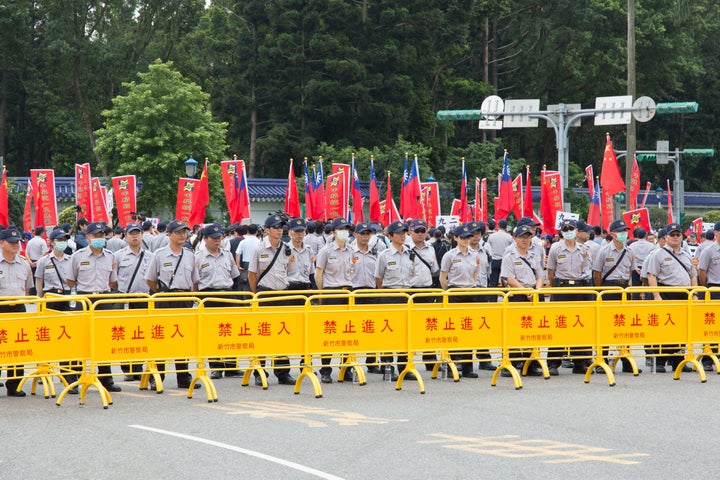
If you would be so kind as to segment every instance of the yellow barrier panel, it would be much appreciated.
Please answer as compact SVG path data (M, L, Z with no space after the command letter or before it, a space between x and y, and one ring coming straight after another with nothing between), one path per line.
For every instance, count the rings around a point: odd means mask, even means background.
M696 356L696 360L706 356L712 361L715 366L717 374L720 374L720 362L718 359L717 350L720 339L720 288L714 287L706 289L695 289L692 293L698 295L700 302L692 302L690 309L690 320L691 324L690 343L702 343L702 350L700 354ZM712 296L719 298L713 301Z

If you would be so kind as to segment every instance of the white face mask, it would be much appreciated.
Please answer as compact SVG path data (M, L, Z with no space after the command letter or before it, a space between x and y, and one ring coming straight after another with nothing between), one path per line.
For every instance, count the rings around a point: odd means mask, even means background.
M68 245L68 242L66 241L59 241L55 243L55 250L59 251L60 252L64 252Z
M349 238L349 230L343 229L339 229L341 230L337 230L336 229L335 236L338 240L342 242L346 242Z
M576 237L577 230L571 230L567 231L563 231L562 234L564 239L569 240L574 240Z
M619 232L615 235L617 235L617 239L620 243L624 243L627 241L628 237L628 233L626 232Z

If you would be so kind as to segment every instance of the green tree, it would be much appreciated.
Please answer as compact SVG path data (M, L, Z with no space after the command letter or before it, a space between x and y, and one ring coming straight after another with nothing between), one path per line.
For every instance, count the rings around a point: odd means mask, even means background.
M163 63L158 60L149 66L148 72L138 74L141 80L124 85L129 93L113 98L113 108L104 112L105 126L97 131L97 152L102 157L101 164L112 175L136 174L142 183L138 196L138 209L149 212L172 205L176 197L177 179L185 174L183 162L191 154L200 159L206 157L215 163L224 157L226 123L215 122L209 110L208 95L201 90L199 86L187 80L178 72L173 69L172 63Z

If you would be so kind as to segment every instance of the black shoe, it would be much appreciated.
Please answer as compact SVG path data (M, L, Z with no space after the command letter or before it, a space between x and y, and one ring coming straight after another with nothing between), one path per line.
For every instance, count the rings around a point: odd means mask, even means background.
M562 363L562 368L574 368L574 362L573 362L569 360L563 360Z
M685 364L682 369L683 374L684 373L688 373L693 372L693 368L691 365L687 364ZM677 368L676 366L675 368Z
M512 375L510 371L506 369L502 369L504 370L501 370L500 375L502 377L512 377Z
M712 372L713 370L713 364L703 364L703 367L704 371L708 372Z
M604 373L604 369L600 366L596 366L594 369L594 373L596 373L600 374Z
M0 382L0 388L3 387L4 387L4 383L2 382Z
M344 378L343 377L344 382L352 382L353 380L353 369L349 368L345 371Z
M18 391L14 389L12 390L8 390L8 394L7 392L8 397L25 397L26 395L27 394L23 391L22 390Z
M383 373L381 369L377 366L370 366L368 367L367 368L367 372L370 373L377 374L381 374Z
M587 367L583 366L579 367L573 367L572 372L574 374L581 374L583 375L587 373Z
M425 364L425 367L426 371L433 371L434 367L434 364Z
M489 362L480 362L479 365L479 369L481 370L494 371L497 369L497 365L494 364ZM468 377L471 378L477 378L475 377Z
M391 376L391 382L397 382L399 377L398 376L396 373L392 373Z
M628 367L630 366L626 367L623 367L622 370L623 373L633 373L632 367ZM638 374L642 373L643 370L638 368L637 370Z
M410 372L405 375L404 380L417 381L417 377L412 373Z
M79 394L79 392L78 387L75 387L71 389L66 393L73 395Z
M296 379L289 374L277 378L278 379L278 383L284 385L295 385L296 381Z
M225 371L224 375L226 378L241 377L245 374L242 370L228 370L226 371Z
M475 372L471 371L469 372L463 372L462 375L463 378L477 378L480 376Z
M263 386L263 384L262 380L260 376L255 376L255 380L254 382L256 386Z
M190 387L190 383L180 382L178 384L178 388L181 389L187 389ZM199 382L196 382L193 388L195 389L199 389L201 385L200 384Z
M551 376L558 376L559 374L558 368L556 367L549 367L548 369L550 377Z
M665 366L656 366L656 372L659 373L666 373L666 369Z
M150 379L148 385L149 390L156 390L156 384L154 379Z
M136 376L132 375L125 375L124 380L125 381L133 381L137 379Z
M543 376L543 373L541 369L536 367L532 368L529 368L526 374L526 376Z
M331 375L327 374L322 374L321 377L321 381L322 383L326 383L328 384L333 383L333 379L332 379Z
M222 377L222 372L220 371L212 371L210 375L210 378L214 380L221 379Z
M112 383L110 384L103 384L103 387L109 392L118 392L122 391L121 387Z

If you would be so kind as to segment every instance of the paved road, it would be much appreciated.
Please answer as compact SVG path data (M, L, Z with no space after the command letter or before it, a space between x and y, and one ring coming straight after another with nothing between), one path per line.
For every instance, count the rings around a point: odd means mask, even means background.
M239 379L225 378L215 381L220 402L208 404L201 389L192 400L176 388L172 374L163 395L137 390L137 382L118 382L123 388L110 408L103 411L97 394L91 394L85 407L78 406L76 397L67 397L62 407L40 396L21 398L0 397L0 470L2 478L135 479L237 479L301 479L456 478L613 479L718 478L716 404L720 395L720 378L712 372L704 385L695 374L683 374L681 381L673 381L671 374L618 374L616 387L608 387L603 376L594 374L590 383L562 368L560 377L524 379L524 389L515 391L509 378L501 378L497 387L490 387L490 372L480 372L480 378L453 381L429 380L429 372L423 372L427 393L421 396L411 381L400 392L378 375L371 375L365 387L348 383L325 386L323 399L315 399L308 381L299 395L292 394L292 387L277 385L273 376L268 391L255 386L241 387Z

